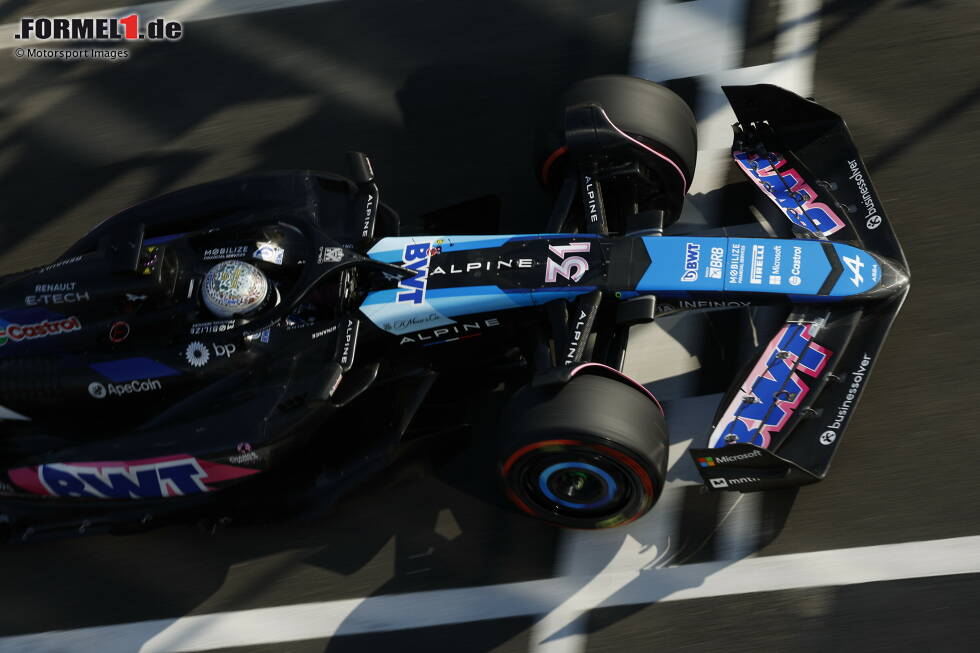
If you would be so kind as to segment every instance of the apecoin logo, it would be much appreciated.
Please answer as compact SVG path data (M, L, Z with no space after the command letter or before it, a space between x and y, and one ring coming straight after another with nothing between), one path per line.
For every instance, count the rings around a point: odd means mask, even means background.
M162 385L160 381L156 379L146 379L144 380L136 380L126 383L111 383L105 384L98 382L93 382L89 384L88 389L89 394L94 398L101 399L111 396L122 396L157 391L161 389Z

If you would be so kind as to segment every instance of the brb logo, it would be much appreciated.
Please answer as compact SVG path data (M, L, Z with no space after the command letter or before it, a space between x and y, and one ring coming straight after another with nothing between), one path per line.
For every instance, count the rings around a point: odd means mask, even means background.
M710 438L709 446L716 447L737 443L750 443L765 448L771 443L773 435L781 430L810 390L797 372L816 378L820 374L833 352L815 343L810 333L811 325L789 324L776 334L743 385L752 389L747 392L743 390L735 396Z
M843 228L845 224L828 205L817 201L817 193L803 180L803 176L793 168L784 168L786 161L783 157L775 153L770 154L775 160L744 151L734 151L733 155L736 162L753 182L780 207L786 216L796 225L810 232L830 235Z
M699 276L700 254L700 244L689 242L686 245L684 268L684 272L680 280L682 282L693 282L698 280Z
M398 303L410 301L416 304L421 303L424 299L427 283L429 258L433 251L429 242L406 245L403 252L403 267L414 273L413 276L399 281L399 287L407 291L398 293L397 298Z

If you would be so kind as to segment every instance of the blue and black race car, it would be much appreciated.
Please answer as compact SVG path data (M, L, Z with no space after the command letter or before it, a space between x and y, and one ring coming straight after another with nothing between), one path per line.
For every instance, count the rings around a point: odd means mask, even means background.
M823 478L892 322L909 290L906 261L842 119L812 101L769 85L725 88L736 115L733 161L759 189L774 238L702 234L671 235L695 170L697 144L695 118L684 102L664 86L633 78L607 76L581 81L564 96L560 118L543 136L539 174L556 199L543 234L478 235L464 228L403 236L397 214L380 200L368 158L351 152L349 177L305 171L245 176L197 186L136 205L100 224L51 264L0 279L0 519L17 536L139 528L207 512L296 485L337 488L383 465L403 442L467 425L460 399L495 389L509 398L494 424L504 491L521 510L551 523L575 528L604 528L633 521L653 507L665 483L668 442L662 407L648 389L622 372L631 329L667 312L702 307L781 305L785 318L733 382L708 435L690 451L709 489L747 491L807 484Z

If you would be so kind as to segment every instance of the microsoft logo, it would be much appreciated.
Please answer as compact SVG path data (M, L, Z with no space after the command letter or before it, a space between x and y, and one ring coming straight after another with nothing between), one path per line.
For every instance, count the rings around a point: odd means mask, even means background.
M698 464L702 467L714 467L716 464L712 457L705 457L697 459Z

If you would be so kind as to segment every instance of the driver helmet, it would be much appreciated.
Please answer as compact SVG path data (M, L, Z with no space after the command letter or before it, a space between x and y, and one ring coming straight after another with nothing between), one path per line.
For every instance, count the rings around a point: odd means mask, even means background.
M260 269L246 262L237 260L227 260L215 265L207 272L202 285L202 295L205 306L216 316L222 318L230 318L236 315L243 315L259 309L266 301L269 296L270 286L268 279Z

